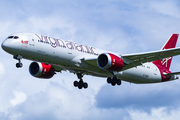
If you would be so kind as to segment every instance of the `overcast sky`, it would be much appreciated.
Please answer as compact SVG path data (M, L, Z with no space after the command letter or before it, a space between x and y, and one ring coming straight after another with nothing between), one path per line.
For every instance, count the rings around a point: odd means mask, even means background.
M180 33L180 0L151 0L147 1L141 0L86 0L9 0L1 0L0 9L0 42L2 43L4 39L12 33L23 32L28 32L37 33L67 40L71 40L75 42L123 54L127 54L159 50L173 33ZM77 79L76 75L66 72L59 73L49 80L44 80L35 78L30 75L28 70L29 64L33 61L23 60L23 68L17 69L15 65L17 61L13 59L13 56L4 52L1 48L0 53L1 57L0 62L0 119L3 120L64 120L85 120L97 120L101 119L106 120L114 119L125 120L150 120L154 119L161 120L170 120L179 119L180 113L180 80L173 81L164 83L141 85L129 83L123 81L121 86L117 86L113 87L106 83L106 79L88 76L84 76L84 81L88 82L89 88L80 90L73 86L73 82ZM180 71L180 57L174 57L171 69L173 71ZM180 46L179 41L176 46Z

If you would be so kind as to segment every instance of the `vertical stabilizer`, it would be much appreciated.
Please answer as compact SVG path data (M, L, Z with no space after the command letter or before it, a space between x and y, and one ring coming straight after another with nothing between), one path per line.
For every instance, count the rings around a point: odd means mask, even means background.
M170 38L165 44L162 48L162 50L174 48L176 47L176 45L179 34L173 34ZM173 57L168 57L170 58L166 58L161 61L162 60L159 60L153 61L154 64L162 67L169 70L171 64L172 58Z

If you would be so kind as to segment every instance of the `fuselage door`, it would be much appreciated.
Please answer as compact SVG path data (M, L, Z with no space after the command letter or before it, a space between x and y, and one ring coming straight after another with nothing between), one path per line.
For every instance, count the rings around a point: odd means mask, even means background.
M30 36L28 36L29 41L29 45L32 46L36 45L35 44L35 42L33 36L28 35Z

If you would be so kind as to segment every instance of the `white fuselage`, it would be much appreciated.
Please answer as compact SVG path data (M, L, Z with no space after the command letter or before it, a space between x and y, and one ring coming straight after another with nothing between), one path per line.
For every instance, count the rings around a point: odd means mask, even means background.
M97 65L92 65L82 61L86 59L96 58L97 60L98 55L102 53L108 53L108 51L106 51L87 46L75 43L70 41L66 41L36 34L27 33L21 34L23 33L19 34L14 34L19 36L19 38L17 39L6 39L3 43L4 49L9 53L15 55L21 55L23 58L31 60L36 61L47 63L52 65L56 67L56 71L67 70L71 72L79 72L79 71L85 74L101 77L112 77L113 75L109 72L99 68ZM150 62L133 68L122 71L116 73L117 78L122 79L122 80L134 83L151 83L162 82L161 74L157 66ZM112 53L117 55L119 55L116 53Z

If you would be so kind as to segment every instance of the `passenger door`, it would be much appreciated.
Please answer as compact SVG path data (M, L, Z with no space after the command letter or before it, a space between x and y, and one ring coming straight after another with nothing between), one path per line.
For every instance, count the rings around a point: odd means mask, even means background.
M29 45L32 46L36 45L35 44L35 42L33 36L28 35L30 36L28 36L29 41Z

